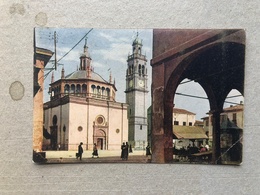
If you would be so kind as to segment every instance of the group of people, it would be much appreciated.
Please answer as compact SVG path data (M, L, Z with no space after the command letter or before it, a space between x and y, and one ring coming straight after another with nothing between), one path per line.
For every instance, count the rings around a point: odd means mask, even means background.
M190 144L187 146L187 150L190 151L195 151L192 153L205 152L210 150L209 144L208 146L208 143L206 143L204 147L203 144L200 144L200 147L193 146L193 148Z
M83 148L82 146L83 144L81 141L78 147L78 152L76 154L76 159L80 158L78 159L82 160ZM92 155L92 159L93 158L96 156L98 158L99 158L98 151L96 144L97 143L94 143Z
M124 160L128 160L128 156L130 152L131 154L133 151L132 152L132 147L130 143L130 147L127 141L125 144L124 141L121 147L121 159Z
M121 159L124 160L128 160L128 155L133 152L132 149L131 143L129 146L128 142L123 142L122 146L121 147ZM76 159L78 159L82 160L83 149L82 145L84 144L81 142L80 143L78 146L78 152L76 154ZM93 158L96 156L98 158L99 158L98 151L96 143L94 143L92 155L92 159ZM146 148L146 156L149 155L151 155L149 143Z
M199 150L199 152L204 152L209 151L209 145L207 143L204 147L203 144L201 144Z

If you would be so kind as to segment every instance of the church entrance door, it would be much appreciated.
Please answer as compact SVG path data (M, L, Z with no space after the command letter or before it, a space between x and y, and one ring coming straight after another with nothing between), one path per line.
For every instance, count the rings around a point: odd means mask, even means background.
M107 148L106 144L107 142L106 138L106 134L104 130L100 129L96 129L98 130L95 130L93 143L96 143L97 144L97 148L101 150L106 150Z
M103 138L97 138L97 147L101 149L102 151L103 149Z

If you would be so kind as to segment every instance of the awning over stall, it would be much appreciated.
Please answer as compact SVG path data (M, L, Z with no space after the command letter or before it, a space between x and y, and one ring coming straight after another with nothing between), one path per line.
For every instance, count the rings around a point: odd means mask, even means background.
M207 135L205 133L204 129L202 127L194 126L182 126L174 125L173 128L173 138L176 139L208 139Z

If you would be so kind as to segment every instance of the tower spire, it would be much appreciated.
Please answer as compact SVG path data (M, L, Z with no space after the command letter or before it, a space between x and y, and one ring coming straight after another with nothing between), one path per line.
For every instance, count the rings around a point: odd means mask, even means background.
M88 50L87 41L88 37L86 37L85 39L84 50L84 54L87 56L85 57L89 57Z
M52 72L51 81L52 84L54 81L54 72Z
M137 30L136 36L132 44L133 50L133 54L142 54L141 49L142 51L142 45L143 47L142 42L143 41L139 39L139 33Z
M80 61L80 69L78 70L89 70L93 69L91 67L91 60L92 60L88 52L87 40L87 36L85 39L84 49L83 50L83 54L81 54Z
M110 70L109 83L112 83L112 74Z
M61 74L61 79L64 79L65 78L65 74L64 67L62 67Z

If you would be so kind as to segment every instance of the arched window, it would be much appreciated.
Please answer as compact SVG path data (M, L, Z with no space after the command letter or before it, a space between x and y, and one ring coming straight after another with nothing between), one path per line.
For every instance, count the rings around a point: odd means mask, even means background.
M77 84L76 89L76 93L79 94L81 93L81 85L79 84Z
M85 98L87 91L87 86L88 85L84 84L82 86L82 93Z
M106 91L104 86L103 88L102 86L101 91L102 98L105 98L106 94Z
M110 89L108 88L106 88L107 96L108 101L110 98Z
M144 75L144 72L145 68L143 64L142 69L142 75Z
M54 95L58 95L59 91L59 87L58 86L55 88L55 92Z
M56 86L53 91L54 91L54 97L56 94Z
M94 85L91 86L92 92L92 96L96 96L96 86Z
M141 65L139 63L138 71L140 77L141 74Z
M138 51L138 53L141 54L141 48L139 46Z
M75 92L75 85L73 84L72 83L70 93L74 94Z
M70 90L70 87L67 83L64 87L64 90L65 94L68 94Z
M97 97L100 98L101 96L101 90L100 86L97 86Z

